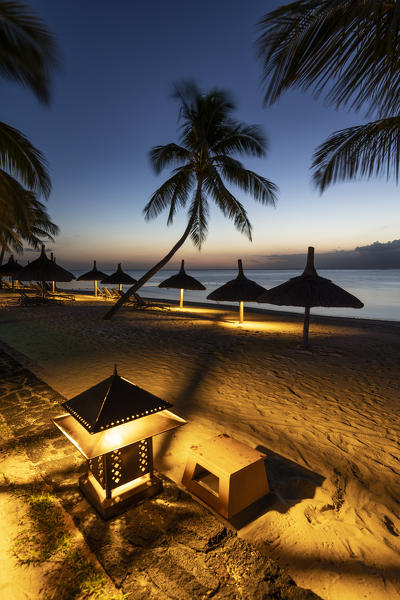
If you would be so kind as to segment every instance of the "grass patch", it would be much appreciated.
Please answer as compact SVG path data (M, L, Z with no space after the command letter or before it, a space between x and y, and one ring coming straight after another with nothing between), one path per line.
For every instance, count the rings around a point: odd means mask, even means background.
M65 521L63 512L57 500L56 496L42 489L37 485L28 490L21 491L10 485L13 492L22 499L27 507L26 515L19 521L19 529L14 542L13 551L20 565L32 565L45 564L49 566L45 579L45 586L42 591L41 600L77 600L101 598L101 600L122 600L127 597L121 593L109 592L110 585L108 580L101 569L87 557L71 534Z

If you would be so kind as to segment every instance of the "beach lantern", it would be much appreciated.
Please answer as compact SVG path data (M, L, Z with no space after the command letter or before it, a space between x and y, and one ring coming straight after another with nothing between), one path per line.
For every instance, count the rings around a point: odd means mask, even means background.
M68 439L72 442L87 461L88 472L79 478L79 486L88 500L96 509L102 517L106 519L121 513L129 506L141 500L158 494L162 489L162 480L154 473L153 460L152 438L157 435L183 425L186 421L168 410L172 405L132 383L118 374L116 366L111 376L62 404L68 413L54 418L53 422Z
M184 259L181 262L181 267L179 272L160 283L158 287L163 288L167 288L180 289L180 308L183 308L183 293L185 289L190 290L204 290L206 289L204 285L194 278L186 274L184 267Z
M78 281L93 281L94 283L94 294L96 298L97 296L97 281L101 281L107 277L107 275L101 271L97 270L96 260L94 260L93 266L92 270L82 275L77 278Z
M208 295L207 299L219 301L239 302L239 322L243 324L244 316L244 302L255 302L257 299L266 289L254 281L248 279L244 274L241 259L238 259L238 274L236 278L228 282L215 290Z
M101 282L103 284L119 284L119 291L122 292L122 285L132 285L138 282L128 274L124 272L121 267L121 263L118 263L117 271L110 275L105 277Z
M314 266L314 247L308 247L307 263L302 275L290 279L286 282L273 288L265 292L258 298L257 302L283 306L298 306L305 307L303 331L303 348L308 349L308 338L310 315L310 309L317 306L324 307L343 307L362 308L364 305L360 300L328 279L319 276Z

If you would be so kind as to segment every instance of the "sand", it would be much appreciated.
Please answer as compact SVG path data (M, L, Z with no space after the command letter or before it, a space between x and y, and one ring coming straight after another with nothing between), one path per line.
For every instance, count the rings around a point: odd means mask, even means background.
M400 599L400 376L400 325L359 320L313 318L310 331L311 350L307 353L299 348L302 324L298 316L285 314L247 313L249 321L240 327L235 313L208 306L180 309L135 311L123 308L111 322L102 320L107 303L83 300L72 305L24 307L9 306L0 312L0 339L13 348L20 361L68 399L111 374L115 362L121 375L174 404L174 411L189 422L173 434L161 435L155 444L155 467L180 484L188 447L224 431L252 447L263 449L268 456L267 464L274 494L272 505L263 515L241 529L238 535L264 546L301 586L310 588L326 600Z

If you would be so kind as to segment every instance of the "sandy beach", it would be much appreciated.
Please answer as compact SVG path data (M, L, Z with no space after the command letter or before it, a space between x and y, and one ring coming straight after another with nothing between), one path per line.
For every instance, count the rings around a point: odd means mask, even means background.
M224 431L251 446L265 451L274 501L267 512L240 530L239 535L264 547L301 586L309 588L326 600L400 599L400 376L400 323L371 322L354 319L312 318L310 333L311 351L300 350L302 323L300 316L263 312L247 312L247 323L238 326L236 312L209 306L189 306L184 309L122 309L112 321L103 321L107 303L83 297L77 302L61 306L6 306L0 313L0 338L19 360L67 399L110 375L115 363L121 375L174 404L174 411L189 422L172 435L160 436L155 444L156 468L180 484L188 447Z

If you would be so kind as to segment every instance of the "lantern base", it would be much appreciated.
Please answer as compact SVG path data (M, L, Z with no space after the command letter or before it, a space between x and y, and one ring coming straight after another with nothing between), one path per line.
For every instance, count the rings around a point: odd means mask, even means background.
M162 491L163 487L162 481L154 475L140 478L130 486L126 484L112 491L111 498L106 498L105 492L90 473L84 475L79 478L79 486L88 501L93 506L103 519L107 520L124 512L130 507L136 504L143 499L150 498L158 494Z

